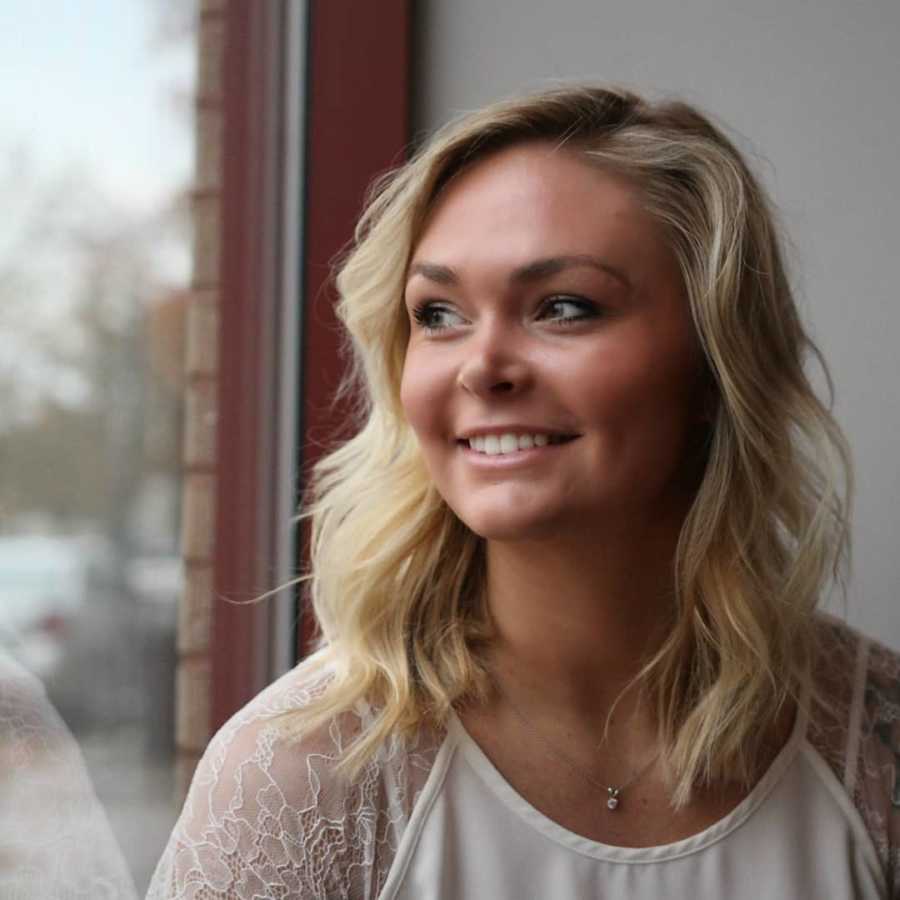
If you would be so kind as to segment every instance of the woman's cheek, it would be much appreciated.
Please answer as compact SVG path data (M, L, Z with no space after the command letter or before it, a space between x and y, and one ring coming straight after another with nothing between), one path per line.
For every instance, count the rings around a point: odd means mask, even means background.
M451 398L448 394L446 381L434 367L427 364L427 359L423 359L424 354L418 352L408 356L401 383L400 398L407 420L417 435L421 443L426 443L441 430L441 419L446 414Z

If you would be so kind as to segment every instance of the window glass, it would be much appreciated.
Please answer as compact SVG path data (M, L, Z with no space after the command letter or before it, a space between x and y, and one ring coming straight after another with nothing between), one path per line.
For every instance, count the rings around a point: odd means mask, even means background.
M183 578L179 546L180 478L185 312L190 270L190 215L188 199L193 166L193 115L196 9L189 0L92 0L48 4L0 0L0 183L4 212L0 220L0 659L13 661L0 674L26 669L40 683L80 749L84 765L140 892L144 891L177 813L173 772L173 712L176 604ZM16 766L34 765L33 747L11 753L15 725L0 733ZM9 815L9 791L0 787L0 816ZM10 825L0 820L0 844Z

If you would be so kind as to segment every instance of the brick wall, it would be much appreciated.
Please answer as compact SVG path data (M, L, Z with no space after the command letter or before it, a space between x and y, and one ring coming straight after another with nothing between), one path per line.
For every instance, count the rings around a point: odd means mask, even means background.
M226 21L224 0L200 0L195 138L196 142L195 185L192 193L194 233L192 284L187 314L186 391L183 461L183 509L182 548L186 577L185 591L180 600L178 626L178 667L176 683L176 763L179 788L184 792L210 736L210 647L214 546L220 273L222 158L223 132L222 67Z

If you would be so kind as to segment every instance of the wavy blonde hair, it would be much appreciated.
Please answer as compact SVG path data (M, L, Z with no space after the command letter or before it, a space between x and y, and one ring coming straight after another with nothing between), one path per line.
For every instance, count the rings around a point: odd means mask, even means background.
M681 532L676 559L676 613L668 638L635 679L656 712L675 807L688 803L693 786L722 777L750 782L764 750L764 738L788 698L796 699L814 652L813 614L823 587L843 570L848 554L849 455L843 435L810 384L803 365L811 355L825 366L799 319L782 258L776 217L764 191L731 141L709 119L683 101L652 101L615 86L574 85L500 102L465 116L443 128L405 164L376 183L337 276L338 312L352 342L353 369L347 387L359 401L359 432L316 465L309 501L302 514L311 520L311 567L307 580L321 638L309 666L328 665L335 674L325 694L293 718L291 728L303 733L366 697L377 711L374 723L351 748L343 762L351 772L370 759L387 735L443 723L455 702L486 696L490 679L482 652L492 633L484 593L484 545L445 504L429 478L400 402L399 389L409 328L402 297L409 259L437 194L456 174L499 149L530 140L550 140L632 183L645 207L664 226L681 273L717 400L701 482Z

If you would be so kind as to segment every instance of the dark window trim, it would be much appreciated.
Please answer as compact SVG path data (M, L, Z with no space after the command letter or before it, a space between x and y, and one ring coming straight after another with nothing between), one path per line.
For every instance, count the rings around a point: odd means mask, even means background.
M403 162L410 134L411 0L381 0L377 3L361 3L350 0L313 0L310 5L309 36L309 104L307 117L306 244L304 266L304 339L302 355L302 471L307 474L328 448L348 434L349 408L333 401L343 373L341 338L333 312L335 297L330 278L333 261L349 242L366 192L374 177ZM310 651L314 624L307 608L301 618L298 658Z
M285 183L279 167L284 125L284 40L287 5L301 0L271 0L265 3L226 0L227 36L224 64L224 147L222 206L220 379L216 491L213 629L211 639L211 727L215 730L269 681L272 618L265 603L246 603L275 585L276 492L293 490L291 480L273 472L281 421L276 374L279 321L277 252L282 252L279 192ZM300 285L302 291L299 418L299 471L308 472L347 417L331 400L342 373L329 279L331 262L350 238L366 188L374 176L401 161L409 136L411 0L381 0L369 4L352 0L308 0L307 8L306 133ZM297 655L309 650L310 619L301 617Z
M282 2L250 3L240 0L228 0L226 7L226 41L223 74L224 153L222 174L219 414L217 445L213 623L211 639L210 726L215 730L267 683L270 606L252 600L274 586L273 496L272 471L278 438L278 250L280 243L279 209L282 66L281 27L285 13Z

